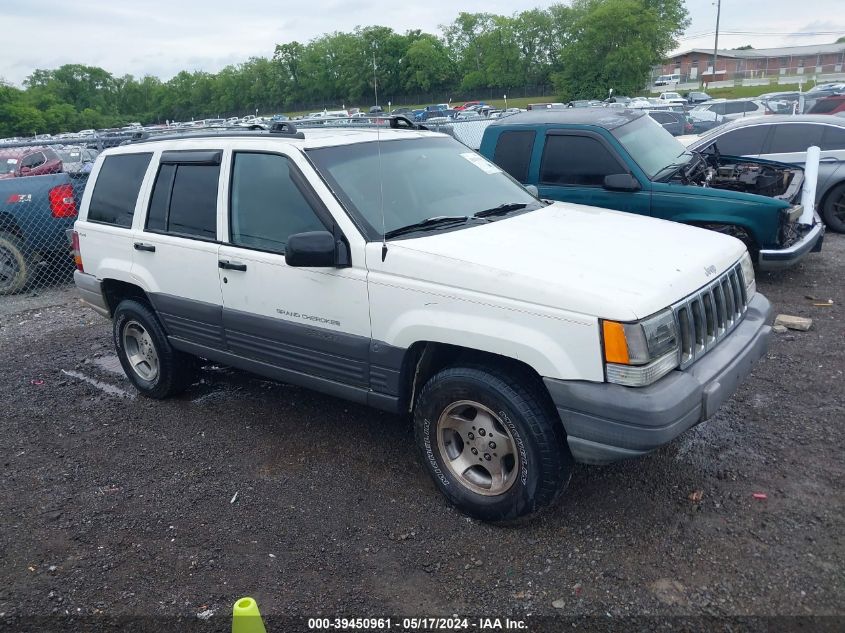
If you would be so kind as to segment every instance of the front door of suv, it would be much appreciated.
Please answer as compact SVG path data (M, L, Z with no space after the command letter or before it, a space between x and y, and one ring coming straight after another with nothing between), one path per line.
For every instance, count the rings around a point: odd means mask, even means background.
M370 327L366 269L361 266L337 268L309 268L288 266L285 261L285 247L290 235L313 231L331 231L343 239L330 214L302 172L311 168L298 153L285 154L253 151L237 151L232 154L228 196L228 240L221 246L219 275L224 305L223 319L229 353L260 364L255 370L292 382L312 386L356 400L362 400L369 386ZM277 371L266 371L268 365Z
M217 272L218 262L217 254L218 196L222 150L202 150L162 151L143 226L133 233L133 252L132 275L142 280L168 335L176 339L176 347L182 342L197 346L219 349L223 347L222 312L220 288ZM201 354L202 349L192 349L194 353Z

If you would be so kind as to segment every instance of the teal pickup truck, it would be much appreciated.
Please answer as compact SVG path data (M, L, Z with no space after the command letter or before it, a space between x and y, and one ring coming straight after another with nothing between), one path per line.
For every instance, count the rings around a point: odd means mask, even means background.
M730 234L742 240L762 271L789 268L811 252L820 251L825 228L815 211L805 213L800 203L805 174L800 167L762 160L691 152L642 111L599 108L578 109L529 111L502 119L486 127L479 151L524 185L535 185L541 198L614 209L700 226Z

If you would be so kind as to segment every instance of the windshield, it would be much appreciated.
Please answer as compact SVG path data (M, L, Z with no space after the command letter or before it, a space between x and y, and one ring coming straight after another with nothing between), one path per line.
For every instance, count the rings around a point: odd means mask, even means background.
M4 174L13 173L17 167L18 161L16 158L4 158L0 157L0 174Z
M687 162L690 156L685 147L658 123L648 116L643 116L610 131L629 153L634 161L640 166L650 179L668 166Z
M512 203L525 204L527 209L540 208L541 203L498 167L465 146L448 137L427 137L384 141L380 142L381 156L379 161L379 145L375 142L361 143L308 150L308 155L344 205L355 217L369 239L377 240L382 238L382 227L388 232L439 216L471 216L477 212ZM384 216L382 220L381 201L383 191Z

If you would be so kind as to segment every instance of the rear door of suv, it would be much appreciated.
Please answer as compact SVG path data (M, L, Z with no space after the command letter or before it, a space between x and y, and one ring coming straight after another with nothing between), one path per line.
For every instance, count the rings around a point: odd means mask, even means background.
M131 274L141 280L169 336L189 344L216 349L225 348L222 324L222 302L218 276L218 233L220 173L223 154L223 149L200 147L194 149L163 150L158 153L158 165L145 202L146 215L136 224L132 242L133 261ZM190 348L192 352L200 354L202 349Z

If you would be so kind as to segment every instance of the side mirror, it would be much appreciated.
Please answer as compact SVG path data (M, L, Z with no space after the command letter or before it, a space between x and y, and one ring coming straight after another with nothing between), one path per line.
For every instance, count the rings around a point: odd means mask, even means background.
M533 196L537 198L539 198L539 191L537 187L537 186L530 184L525 186L525 189Z
M624 173L622 174L613 174L605 176L603 184L604 188L613 191L627 191L631 192L641 190L640 182L630 174Z
M289 236L285 249L285 261L288 266L297 267L336 267L336 244L335 237L329 231L314 231L295 234Z

